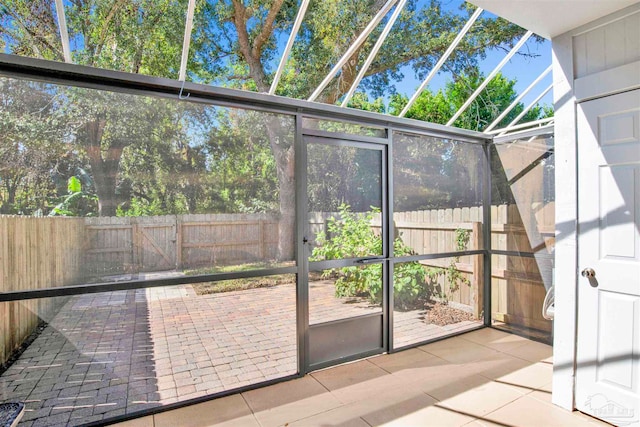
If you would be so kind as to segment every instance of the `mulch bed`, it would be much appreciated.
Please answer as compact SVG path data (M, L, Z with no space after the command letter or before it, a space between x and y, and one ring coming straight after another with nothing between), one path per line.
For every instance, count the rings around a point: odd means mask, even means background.
M473 314L452 307L445 303L431 300L425 303L425 312L424 319L427 324L432 324L442 326L458 323L464 321L469 321L473 320Z

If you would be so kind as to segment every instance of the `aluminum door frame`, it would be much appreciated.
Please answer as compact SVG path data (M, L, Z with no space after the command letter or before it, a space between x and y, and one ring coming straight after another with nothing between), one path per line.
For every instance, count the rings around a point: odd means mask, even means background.
M391 172L389 152L390 132L387 131L387 137L373 137L340 133L330 133L302 127L302 115L298 115L296 122L296 204L297 234L296 247L298 263L297 297L299 350L298 361L301 374L354 360L389 351L390 345L390 318L389 314L390 300L389 296L392 247L389 241L391 208L390 204ZM382 157L381 184L381 233L383 241L383 254L373 262L382 264L382 287L383 291L382 304L382 312L312 325L309 324L309 272L324 269L360 265L357 261L362 258L354 258L317 262L312 269L308 260L307 237L308 230L307 157L307 144L321 144L339 147L351 147L379 151ZM323 335L325 328L329 328L333 325L352 326L354 330L362 326L369 327L368 333L371 338L371 327L375 322L380 317L381 341L380 346L325 361L313 363L310 342L311 328L316 335Z

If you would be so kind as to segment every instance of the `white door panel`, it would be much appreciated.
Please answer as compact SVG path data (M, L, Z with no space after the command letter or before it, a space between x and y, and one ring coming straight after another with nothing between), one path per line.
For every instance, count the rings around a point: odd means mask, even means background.
M639 426L640 402L640 91L636 90L583 103L578 106L578 171L579 189L578 199L579 235L579 269L594 269L595 278L579 277L576 408L613 424L623 426Z

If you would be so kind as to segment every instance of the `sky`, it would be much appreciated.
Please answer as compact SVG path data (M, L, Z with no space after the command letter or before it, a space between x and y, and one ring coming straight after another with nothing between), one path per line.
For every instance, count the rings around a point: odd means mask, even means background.
M520 55L516 55L502 68L502 73L507 77L516 81L515 89L519 94L523 91L551 64L551 42L547 40L541 44L530 39L520 51L530 53L538 56L534 58L530 58ZM413 70L408 69L404 72L405 78L401 83L396 83L397 91L402 94L411 97L422 82L415 78ZM507 54L501 50L492 50L480 64L481 71L487 76ZM525 106L531 102L553 82L550 73L546 78L539 82L523 100ZM428 87L434 92L443 87L446 82L450 77L443 73L439 73L430 83ZM442 0L442 8L453 11L458 11L464 0ZM552 105L552 92L549 92L540 102L540 104ZM491 13L484 11L481 17L496 17ZM417 5L422 6L428 4L428 0L420 0Z
M538 43L531 40L521 49L522 52L527 51L539 56L532 58L528 58L521 55L514 56L506 66L502 69L502 73L508 78L516 80L515 90L520 93L544 71L551 63L551 42ZM403 72L405 77L403 81L395 83L398 93L411 97L421 82L415 78L413 70L408 66ZM485 75L489 74L507 53L501 50L494 50L489 53L485 59L481 61L480 66ZM539 83L523 101L526 106L539 95L552 82L552 78L549 74L543 81ZM443 87L451 77L443 73L439 73L430 83L429 88L434 92ZM461 14L460 7L465 0L441 0L442 7L446 10ZM278 40L282 52L288 35L285 31ZM541 101L542 104L552 105L552 94L548 93ZM418 8L428 5L431 0L418 0ZM486 11L481 16L495 16ZM273 69L277 68L277 63L274 63Z

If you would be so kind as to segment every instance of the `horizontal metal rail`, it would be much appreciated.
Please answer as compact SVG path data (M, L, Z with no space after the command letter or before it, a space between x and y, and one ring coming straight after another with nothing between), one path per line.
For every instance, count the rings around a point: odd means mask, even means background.
M77 295L95 293L118 291L133 290L147 288L179 285L221 281L233 279L259 277L287 274L297 274L297 269L296 265L291 267L283 267L268 269L260 269L228 273L219 273L203 275L186 276L145 280L134 280L94 284L84 284L50 288L8 292L0 293L0 302L16 301L20 300Z
M163 96L177 100L181 90L190 94L189 102L212 103L225 106L233 106L284 114L310 114L333 120L342 120L386 127L409 132L416 131L437 137L450 138L466 142L485 142L491 140L491 136L485 133L367 111L360 110L261 93L218 87L192 82L185 83L171 79L96 68L0 53L0 75L17 78L26 78L53 83L129 93L136 93L153 96Z

